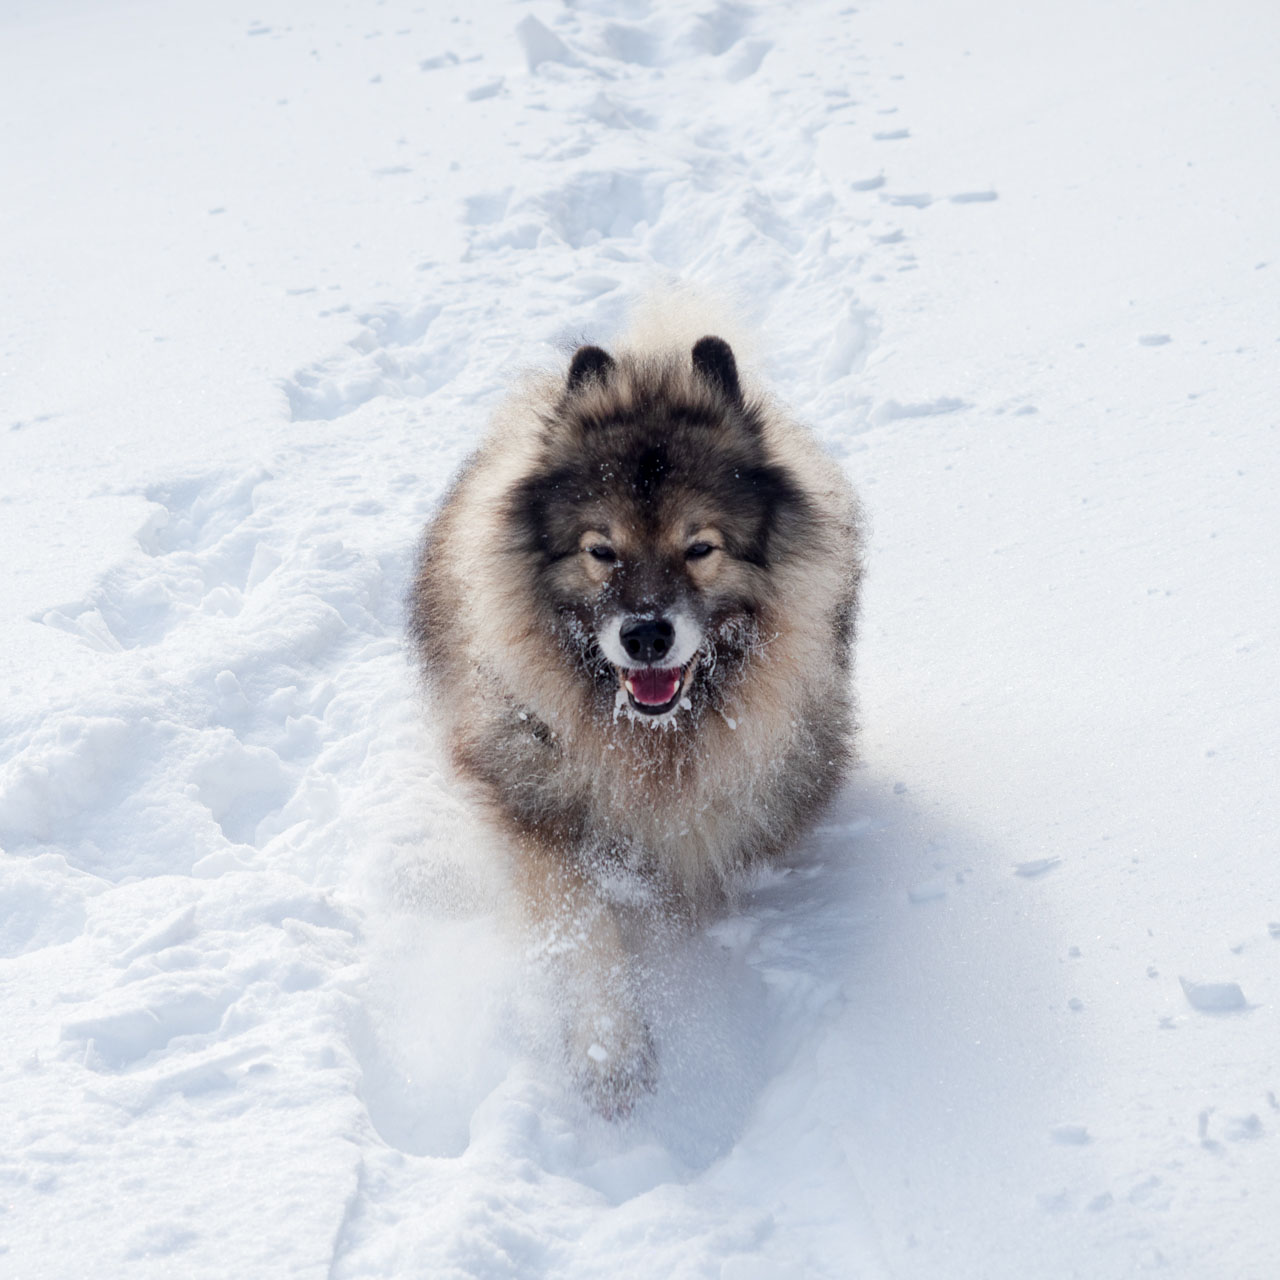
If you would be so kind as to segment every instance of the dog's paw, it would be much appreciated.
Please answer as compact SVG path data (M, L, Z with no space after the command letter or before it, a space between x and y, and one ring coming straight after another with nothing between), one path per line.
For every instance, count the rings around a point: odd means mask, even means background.
M657 1055L652 1035L643 1021L612 1015L599 1015L577 1030L571 1051L575 1076L584 1095L594 1110L607 1119L614 1120L625 1118L642 1098L655 1090L658 1076Z

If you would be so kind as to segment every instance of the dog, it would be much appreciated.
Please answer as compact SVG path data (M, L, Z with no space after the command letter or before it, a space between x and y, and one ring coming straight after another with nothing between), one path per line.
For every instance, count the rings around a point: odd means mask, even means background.
M657 1080L654 1041L639 1010L636 929L653 920L695 920L725 895L742 870L784 852L828 804L851 760L854 721L850 672L864 551L859 504L839 465L768 394L744 385L731 344L712 334L678 346L662 332L613 351L581 345L564 372L532 376L501 408L486 440L458 476L425 532L410 600L411 635L451 762L512 855L515 888L539 947L562 970L569 1062L592 1103L605 1115L623 1115Z

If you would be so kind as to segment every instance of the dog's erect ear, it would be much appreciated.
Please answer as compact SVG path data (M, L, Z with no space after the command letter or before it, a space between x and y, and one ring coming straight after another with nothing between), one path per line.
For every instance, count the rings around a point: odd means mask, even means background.
M567 376L567 392L572 393L580 389L584 384L593 380L605 381L616 366L614 359L600 347L587 345L579 348L573 356Z
M742 405L742 396L735 358L728 343L716 336L704 336L692 348L693 366L698 375L718 390L734 405Z

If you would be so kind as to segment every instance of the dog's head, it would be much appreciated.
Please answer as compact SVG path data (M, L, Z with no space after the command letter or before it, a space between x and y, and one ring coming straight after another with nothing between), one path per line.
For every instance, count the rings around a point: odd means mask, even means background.
M513 492L507 513L515 551L532 571L538 626L576 669L594 680L601 701L657 722L683 706L716 705L716 693L744 673L750 660L770 639L778 573L813 549L813 512L793 476L768 455L764 438L766 408L743 397L733 351L720 337L705 337L680 361L611 356L596 346L581 347L573 357L562 394L548 416L541 466Z

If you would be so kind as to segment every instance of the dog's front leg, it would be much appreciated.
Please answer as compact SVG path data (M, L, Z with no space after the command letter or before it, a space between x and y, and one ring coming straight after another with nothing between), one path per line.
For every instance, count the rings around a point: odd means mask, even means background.
M538 955L544 956L555 970L566 1009L567 1048L570 1066L592 1105L609 1119L627 1114L640 1097L653 1090L656 1080L656 1061L652 1038L638 1007L635 990L635 960L626 947L617 915L585 873L558 851L527 840L517 863L517 884Z

